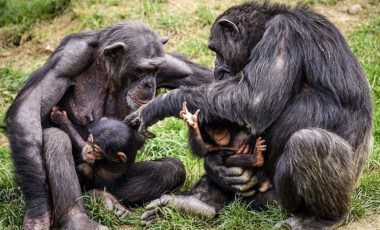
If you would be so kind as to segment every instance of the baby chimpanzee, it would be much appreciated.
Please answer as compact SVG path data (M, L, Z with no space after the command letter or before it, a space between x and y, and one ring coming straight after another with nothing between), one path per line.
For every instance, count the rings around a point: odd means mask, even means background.
M114 185L116 181L122 178L125 174L128 168L128 162L132 162L135 160L128 157L134 157L136 151L143 145L144 141L143 137L135 131L129 128L124 122L110 118L103 118L88 128L89 134L86 142L74 128L72 123L68 118L65 111L60 111L58 107L54 107L51 116L53 122L57 124L69 135L70 139L82 149L81 154L83 159L86 163L79 164L76 168L81 184L87 186L86 189L102 187L109 187Z
M127 172L129 167L134 161L137 150L144 144L144 138L136 131L129 128L124 122L110 118L103 118L88 128L89 134L86 142L76 130L67 116L66 112L59 109L59 107L54 107L51 114L51 120L68 134L73 144L82 147L81 156L86 163L77 164L76 168L79 180L84 190L90 190L96 198L103 198L99 196L105 196L102 192L105 188L113 195L117 196L121 200L123 197L123 193L129 191L123 191L124 182L127 180ZM115 207L118 211L122 210L123 215L127 215L128 211L123 208L113 196L107 194L110 201L105 200L105 202L112 202Z
M266 149L266 145L264 145L265 140L260 137L256 140L255 148L252 154L249 154L251 151L249 144L245 144L246 139L249 138L247 134L249 130L245 127L229 124L222 127L219 126L215 127L204 126L206 127L200 127L198 123L198 116L200 112L199 108L193 115L188 110L186 105L185 101L180 112L180 117L189 125L192 141L190 144L193 151L196 151L196 154L203 156L214 151L227 150L222 152L227 155L225 159L225 165L229 167L258 168L264 166L264 158L263 153ZM264 192L268 190L271 186L270 182L266 179L259 187L259 191Z

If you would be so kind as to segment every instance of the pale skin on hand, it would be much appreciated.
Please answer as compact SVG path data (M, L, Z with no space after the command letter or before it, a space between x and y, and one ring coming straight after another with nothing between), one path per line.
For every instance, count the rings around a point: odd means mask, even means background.
M200 112L200 109L199 109L193 114L188 111L187 107L186 102L183 102L182 109L179 114L182 119L187 123L189 127L195 129L199 129L198 122L198 116Z
M180 118L184 120L192 130L194 134L196 139L204 144L207 150L207 151L222 150L232 150L237 151L238 154L243 153L245 154L250 153L251 149L249 145L243 142L240 145L239 149L235 149L235 146L229 146L232 138L230 132L226 129L217 129L205 128L206 131L213 140L217 145L217 146L212 145L204 143L200 133L198 122L198 116L200 112L200 108L193 114L188 111L186 102L183 102L182 109L179 114ZM259 147L262 148L262 146Z
M182 110L180 112L180 116L188 125L192 129L196 139L202 142L206 147L207 151L227 149L231 149L227 147L231 141L231 134L225 129L217 129L205 128L206 131L218 146L214 146L204 143L201 137L200 130L198 124L198 116L200 112L199 108L194 114L193 114L188 111L185 101L182 106ZM257 138L255 146L257 151L256 154L256 161L258 165L263 165L264 163L263 151L267 151L266 150L265 140L261 137ZM250 146L244 142L243 142L240 147L236 152L238 154L247 154L251 152ZM261 192L265 192L269 190L272 186L269 180L265 179L260 185L258 189ZM231 150L237 150L232 148Z

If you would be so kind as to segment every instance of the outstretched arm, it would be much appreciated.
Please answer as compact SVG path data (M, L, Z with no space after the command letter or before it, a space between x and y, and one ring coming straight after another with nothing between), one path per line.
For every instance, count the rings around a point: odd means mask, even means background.
M208 150L211 146L206 144L203 139L201 135L201 134L198 121L198 116L200 112L199 108L194 114L193 114L188 111L186 104L186 102L183 102L182 109L179 114L180 118L184 120L187 123L189 127L189 141L190 147L193 153L202 156L206 155L206 153L210 150Z
M281 18L286 16L279 15L270 21L262 39L251 52L250 62L245 67L239 74L231 79L223 80L210 84L192 88L182 88L175 90L155 99L146 105L142 107L138 113L132 114L127 120L131 121L137 118L141 125L140 130L145 130L146 126L150 126L160 119L170 116L176 116L181 107L181 102L186 101L189 110L193 111L197 108L201 109L202 113L201 119L213 119L217 118L224 119L243 125L248 123L252 124L252 134L259 134L272 124L280 115L284 107L291 97L294 90L294 84L301 76L300 68L302 63L301 48L296 41L300 39L295 34L290 26L288 21Z

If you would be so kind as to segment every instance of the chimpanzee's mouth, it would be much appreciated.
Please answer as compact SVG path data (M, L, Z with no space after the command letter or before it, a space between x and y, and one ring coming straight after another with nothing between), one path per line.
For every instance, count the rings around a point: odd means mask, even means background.
M146 104L151 100L149 99L150 100L145 100L137 99L132 97L131 99L137 104L141 106Z
M227 132L225 135L218 139L219 142L223 140L227 137Z

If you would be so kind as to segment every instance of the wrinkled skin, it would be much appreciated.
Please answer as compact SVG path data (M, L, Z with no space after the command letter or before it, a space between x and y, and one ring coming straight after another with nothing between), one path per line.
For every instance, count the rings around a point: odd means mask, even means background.
M212 81L212 76L210 71L180 56L164 53L163 45L168 39L160 39L156 33L146 26L136 22L125 22L99 30L77 33L66 36L52 54L45 64L31 75L8 110L6 117L7 132L10 144L17 182L25 198L26 209L23 229L47 229L52 226L73 229L103 229L104 227L88 219L80 199L81 193L74 165L83 162L80 154L73 157L72 153L80 152L80 146L73 145L67 135L62 131L52 127L50 120L50 112L56 104L66 111L75 128L83 138L88 136L87 126L105 116L122 118L153 98L156 88L163 86L174 88L184 85L197 85Z
M209 123L216 119L226 120L242 125L250 125L252 136L262 136L267 144L267 152L263 169L257 171L254 175L264 174L274 186L267 192L253 194L250 206L254 208L264 199L264 203L274 198L287 210L296 216L284 222L294 229L330 229L341 223L348 213L351 195L367 161L371 146L372 118L372 108L370 90L363 70L344 38L335 26L324 17L303 7L292 8L278 4L249 2L226 10L216 20L211 30L209 48L216 52L215 72L217 81L209 85L192 88L183 88L174 90L161 97L156 98L125 119L138 124L139 130L145 133L148 127L159 120L169 116L178 116L182 102L186 101L190 112L201 109L200 120ZM234 190L234 179L224 175L225 170L214 170L222 165L205 163L217 175L210 180L228 191ZM248 182L240 187L246 191L256 186L254 182ZM205 204L213 204L213 199L199 197Z

